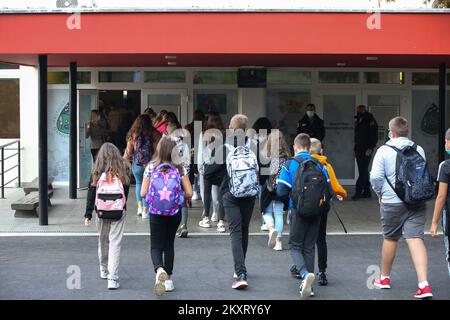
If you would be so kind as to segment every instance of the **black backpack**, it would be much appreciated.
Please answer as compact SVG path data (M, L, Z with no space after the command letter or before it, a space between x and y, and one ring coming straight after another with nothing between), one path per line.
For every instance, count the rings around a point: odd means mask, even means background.
M401 150L393 146L387 145L397 152L396 164L396 171L395 169L396 178L394 186L385 175L385 177L388 183L398 196L406 205L413 206L418 206L422 204L426 201L432 199L434 195L434 186L433 179L429 171L426 160L418 153L416 144L405 147Z
M331 195L327 178L316 159L304 159L300 157L292 158L300 164L294 176L294 184L292 193L292 197L294 208L298 215L300 217L308 219L322 216L329 208L329 203L331 199Z

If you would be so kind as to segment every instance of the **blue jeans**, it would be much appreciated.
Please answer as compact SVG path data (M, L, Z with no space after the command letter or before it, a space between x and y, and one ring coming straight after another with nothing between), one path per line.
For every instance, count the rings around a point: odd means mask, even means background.
M280 238L282 237L283 227L284 227L283 216L284 203L277 201L271 201L269 205L265 210L263 214L263 217L266 224L270 226L275 226L275 228L278 234L277 236Z
M133 161L132 166L132 172L135 178L136 184L136 197L137 203L142 203L143 207L147 208L148 206L146 202L145 198L141 197L141 187L142 185L145 168L144 166L140 166L136 165Z
M450 277L450 264L449 245L449 241L448 236L445 235L445 230L447 214L446 210L444 210L443 213L442 219L444 234L443 239L444 237L444 241L446 252L446 260L448 268L449 275Z

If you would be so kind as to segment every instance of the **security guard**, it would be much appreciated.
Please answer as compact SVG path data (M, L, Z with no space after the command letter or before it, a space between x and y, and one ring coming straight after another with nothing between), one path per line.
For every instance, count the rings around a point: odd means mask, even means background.
M315 112L315 104L308 104L306 107L306 113L304 117L299 121L297 130L297 134L304 133L308 134L311 138L315 138L321 141L323 141L325 134L324 122Z
M355 135L354 156L356 157L359 175L356 185L356 191L352 198L354 200L361 198L371 198L371 188L369 178L369 167L372 154L376 146L378 139L378 126L376 121L372 114L366 111L366 105L359 105L357 108L357 113L355 117Z

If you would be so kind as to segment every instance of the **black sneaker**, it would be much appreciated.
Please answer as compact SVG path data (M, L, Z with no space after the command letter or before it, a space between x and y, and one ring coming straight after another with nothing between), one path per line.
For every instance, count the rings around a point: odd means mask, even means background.
M318 282L320 286L326 286L328 283L327 277L325 272L319 272L318 275Z
M363 198L371 198L372 196L371 192L365 192L363 193L362 193L360 197Z
M350 198L354 201L355 201L363 197L359 194L355 194Z
M232 286L233 289L241 290L246 288L248 287L247 276L245 273L241 273L238 277L234 279Z
M293 277L297 279L301 279L301 276L298 270L294 264L290 269L290 272L292 276Z
M181 238L187 238L188 234L188 231L186 225L182 225L179 229L178 233L178 237Z

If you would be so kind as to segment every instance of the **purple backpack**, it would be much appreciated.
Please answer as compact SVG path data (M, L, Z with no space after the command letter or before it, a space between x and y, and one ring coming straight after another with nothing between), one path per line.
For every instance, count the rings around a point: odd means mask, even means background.
M146 200L149 207L148 212L155 215L172 216L176 215L180 210L184 202L184 193L181 186L181 178L178 169L171 164L167 163L161 164L152 171L150 181L150 186L146 196Z
M149 163L152 158L153 154L153 144L151 138L148 136L144 136L142 137L138 137L135 144L134 163L139 166L145 166Z

